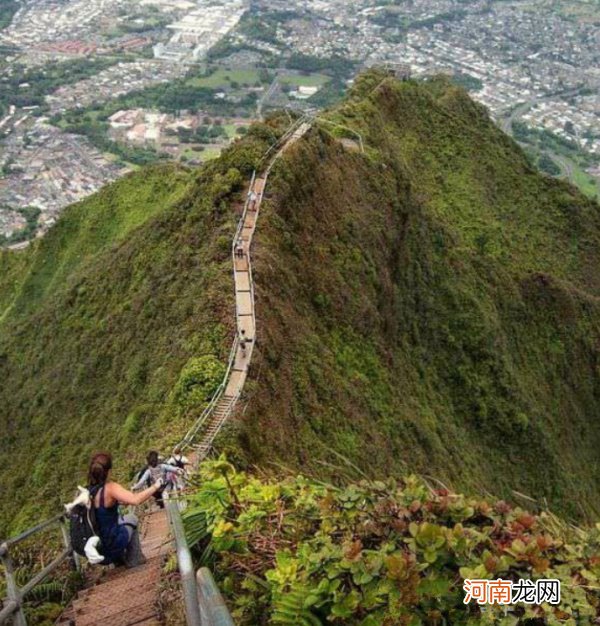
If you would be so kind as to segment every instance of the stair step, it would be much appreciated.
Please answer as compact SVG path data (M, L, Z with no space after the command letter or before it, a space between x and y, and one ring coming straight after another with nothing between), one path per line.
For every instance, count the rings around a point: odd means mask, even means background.
M155 588L145 590L139 589L135 593L128 586L124 586L120 589L115 589L110 599L100 597L98 603L90 602L85 605L78 605L79 601L74 603L77 626L90 626L96 622L103 622L112 626L128 626L156 616L156 609L154 605L157 593Z
M148 606L140 606L133 609L127 609L119 613L113 614L107 617L97 617L93 616L93 621L86 620L85 623L78 621L76 622L77 626L140 626L144 624L151 625L160 624L157 618L158 611L153 604Z
M141 585L145 584L150 580L157 577L159 573L159 559L154 559L139 567L129 570L122 576L89 588L80 592L79 596L82 600L90 594L105 593L112 593L114 589L118 589L123 585L123 581L126 579L133 585Z

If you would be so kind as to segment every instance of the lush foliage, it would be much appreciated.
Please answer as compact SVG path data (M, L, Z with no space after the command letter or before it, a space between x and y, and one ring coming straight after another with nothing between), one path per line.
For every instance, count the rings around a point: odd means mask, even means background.
M210 354L192 358L183 368L174 389L174 400L183 410L196 409L211 399L222 380L225 373L225 365Z
M372 477L404 475L407 469L434 475L474 494L484 490L509 499L515 487L572 516L592 516L598 512L600 427L598 423L600 320L600 216L597 205L569 186L536 173L516 144L500 132L464 91L441 80L401 83L374 71L358 80L348 99L283 156L272 171L255 241L254 268L259 324L245 414L221 440L241 461L268 462L274 459L327 478L333 454L339 451ZM194 174L177 168L152 168L125 179L67 211L51 233L22 255L0 255L0 462L0 487L16 499L14 509L1 511L0 525L18 527L65 498L84 468L87 453L94 447L109 447L129 462L116 464L122 479L148 446L167 446L182 434L206 397L211 372L194 373L195 364L224 362L233 329L229 244L244 182L285 122L258 125L218 160ZM360 132L366 151L361 155L355 131Z
M276 458L290 466L326 474L333 449L359 465L370 476L401 475L408 469L430 473L459 489L477 493L484 489L509 499L513 488L551 502L552 507L574 516L597 515L600 490L597 450L600 443L599 409L600 281L600 213L597 205L566 184L539 174L520 150L462 90L443 80L403 83L373 72L358 80L348 100L325 115L332 123L320 124L273 169L257 235L254 268L260 322L251 399L229 450L245 450L250 461L261 464ZM361 134L366 154L360 154L356 131ZM348 147L337 138L355 142Z
M238 472L224 459L204 464L185 520L188 536L204 560L215 567L239 625L280 624L311 626L330 624L370 626L492 624L504 626L591 623L600 615L600 527L587 531L570 528L548 513L534 515L501 501L474 500L442 489L434 490L413 476L402 481L363 481L338 488L299 476L279 481L264 480ZM561 605L489 607L483 615L475 603L464 607L463 580L467 579L521 579L556 578L562 582Z
M110 449L115 457L116 478L126 482L149 448L168 448L185 432L221 378L233 331L230 245L243 185L268 145L282 129L276 125L254 129L216 161L195 172L172 166L151 168L132 174L67 210L48 234L25 251L17 253L0 252L0 464L0 491L10 494L12 506L0 509L0 535L24 527L69 499L75 486L85 480L87 456L95 449Z
M290 69L300 70L306 72L323 72L328 73L339 78L345 78L350 76L356 64L347 58L336 56L337 57L326 58L303 54L296 53L291 55L286 62L286 67Z

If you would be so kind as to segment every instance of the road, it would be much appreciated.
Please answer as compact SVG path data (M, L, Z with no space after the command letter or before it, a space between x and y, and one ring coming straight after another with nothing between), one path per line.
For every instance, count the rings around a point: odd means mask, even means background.
M576 95L580 91L578 90L570 90L533 98L515 107L508 116L499 120L498 124L505 133L512 136L513 134L513 122L516 121L537 104L544 101L553 99L559 96L564 98ZM574 170L575 166L572 160L551 150L545 149L544 151L556 164L561 170L561 175L574 184ZM519 142L522 148L529 145Z

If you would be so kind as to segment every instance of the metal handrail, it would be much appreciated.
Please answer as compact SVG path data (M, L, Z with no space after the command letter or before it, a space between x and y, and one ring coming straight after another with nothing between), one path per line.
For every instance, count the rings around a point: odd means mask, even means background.
M207 626L234 626L233 620L210 571L208 568L202 568L197 571L196 578L201 610Z
M41 583L64 562L71 559L73 569L79 570L79 560L72 548L66 522L65 514L61 513L29 529L14 537L4 540L0 545L0 561L3 565L7 588L7 597L0 612L0 624L5 624L10 618L14 626L26 626L26 620L23 608L23 600L33 589ZM60 529L64 545L64 550L44 568L36 574L23 586L19 587L16 580L16 574L10 553L10 549L35 534L57 525Z
M177 500L166 498L166 510L175 544L178 565L183 592L187 626L202 626L203 622L201 618L200 606L198 599L198 592L192 558L185 534Z
M61 513L31 528L26 530L17 536L6 539L0 545L0 557L7 553L10 546L20 543L32 535L60 522L64 519L64 514Z
M207 568L202 568L195 572L177 500L166 497L166 510L172 534L175 544L179 571L182 585L187 626L234 626L233 620L228 609L210 572Z
M363 155L365 151L363 138L361 133L349 127L332 121L322 117L316 117L317 121L320 122L332 125L332 126L346 130L354 134L358 138L360 150Z
M305 113L296 120L290 126L282 136L272 143L265 153L261 158L258 164L258 170L262 164L271 153L274 150L287 140L299 126L311 117Z

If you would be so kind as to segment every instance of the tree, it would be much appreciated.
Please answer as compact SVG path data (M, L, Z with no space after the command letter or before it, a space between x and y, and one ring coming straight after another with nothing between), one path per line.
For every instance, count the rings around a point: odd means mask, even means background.
M559 166L554 162L550 156L544 153L540 157L538 160L538 168L543 172L548 174L552 176L557 176L561 174L561 170Z

